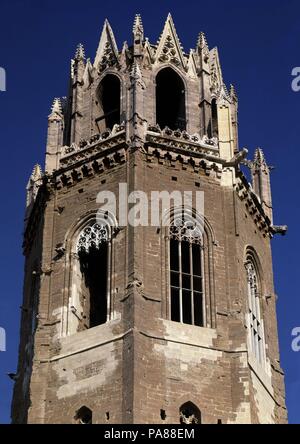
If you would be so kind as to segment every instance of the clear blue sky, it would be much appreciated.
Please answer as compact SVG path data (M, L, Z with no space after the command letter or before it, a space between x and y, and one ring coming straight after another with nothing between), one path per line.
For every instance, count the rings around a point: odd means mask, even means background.
M240 144L249 148L252 156L255 146L262 146L270 163L276 167L272 175L275 224L289 224L289 236L272 240L273 248L276 291L278 295L278 311L282 366L286 373L287 404L291 423L300 423L300 354L291 351L291 329L300 325L299 268L299 177L300 149L299 144L300 94L291 90L291 72L293 67L300 66L300 0L217 0L213 2L165 0L90 1L65 0L61 2L43 1L0 0L0 66L7 70L7 92L0 93L1 201L1 242L0 269L1 274L0 325L7 330L7 351L0 354L0 423L9 422L12 383L5 374L16 369L19 334L19 319L22 294L23 262L21 248L25 187L34 163L44 163L47 117L53 97L66 95L70 62L77 43L83 42L89 57L94 58L104 18L109 19L120 47L124 40L130 41L134 13L142 13L146 36L153 42L157 40L168 12L172 13L181 42L186 50L195 45L199 31L205 31L210 47L219 46L225 82L235 84L239 97Z

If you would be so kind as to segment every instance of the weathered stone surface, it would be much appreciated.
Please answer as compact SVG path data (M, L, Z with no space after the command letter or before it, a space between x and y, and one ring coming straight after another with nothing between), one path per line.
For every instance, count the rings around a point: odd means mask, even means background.
M179 423L179 407L189 401L200 408L203 423L285 423L286 419L283 373L280 368L270 240L276 231L272 224L272 209L269 170L260 150L251 166L254 180L253 190L239 169L245 155L238 152L237 97L233 87L228 92L223 82L217 50L209 51L205 36L201 33L196 48L187 55L182 49L170 15L157 47L145 40L141 18L137 16L134 26L134 45L119 52L110 25L106 21L94 66L86 60L83 46L79 47L72 65L70 94L66 101L55 100L49 119L45 175L31 178L24 241L24 253L26 257L18 378L14 391L12 418L14 423L75 423L77 411L84 405L93 412L93 423ZM170 321L169 258L167 227L121 227L113 232L110 242L109 303L106 323L90 329L78 328L81 301L76 296L80 283L80 268L75 243L80 230L96 215L98 192L107 190L119 197L119 183L127 183L128 191L141 190L150 198L152 191L204 191L206 228L204 247L205 327L199 327ZM159 69L171 66L184 81L186 98L186 132L157 127L155 115L155 79ZM264 366L258 364L250 348L246 317L248 310L248 290L245 266L246 254L250 246L259 261L261 288L259 299L264 327L266 358ZM119 77L121 90L120 122L108 131L99 132L97 125L100 81L109 73ZM210 132L213 99L217 102L219 139L214 139Z

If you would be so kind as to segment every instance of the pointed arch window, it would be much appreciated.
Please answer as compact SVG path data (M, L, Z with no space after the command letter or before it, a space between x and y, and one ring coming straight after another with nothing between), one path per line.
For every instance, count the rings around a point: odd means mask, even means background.
M109 278L110 270L110 234L109 227L105 224L98 223L96 220L92 220L87 226L82 229L77 239L76 247L72 262L72 278L70 307L71 311L74 315L69 323L69 333L74 333L78 331L94 327L106 323L109 316L109 306L110 282Z
M193 403L189 401L182 405L179 410L180 418L180 423L183 424L201 424L201 413L198 407Z
M170 277L170 306L171 320L177 322L199 326L205 326L204 293L203 270L203 253L202 236L197 227L192 226L190 221L181 216L174 219L170 227L170 247L169 251L170 257L170 267L169 271Z
M261 317L260 300L260 285L257 271L253 261L250 259L245 263L246 268L247 278L248 302L248 323L250 348L252 353L260 364L264 365L265 361L265 343L264 336L263 321Z
M218 117L218 107L216 99L213 99L211 105L211 137L219 138Z
M74 418L77 424L92 424L93 415L92 410L85 406L82 406L76 413L75 418Z
M96 123L98 127L99 133L103 132L107 129L112 130L115 124L120 124L120 96L121 84L119 78L115 75L111 74L107 74L100 83L98 90L98 98L99 114L96 119Z
M156 77L156 122L162 129L168 127L173 130L178 130L176 129L185 130L186 128L186 120L185 97L185 88L184 83L180 76L171 68L163 68L158 73Z

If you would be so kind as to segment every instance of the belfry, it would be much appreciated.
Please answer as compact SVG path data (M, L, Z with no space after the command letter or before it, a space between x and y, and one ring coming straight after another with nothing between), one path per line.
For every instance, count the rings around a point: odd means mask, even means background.
M225 86L217 47L210 49L204 33L200 33L194 49L184 52L170 13L157 43L153 44L146 38L140 14L135 17L131 42L119 48L109 22L105 21L95 59L87 58L82 43L78 46L70 69L70 86L67 97L55 99L49 116L45 168L35 165L28 184L24 236L25 271L18 367L12 406L12 423L119 424L150 424L285 423L287 418L283 372L280 365L271 248L271 239L277 234L285 234L286 227L273 224L269 165L261 148L256 149L254 160L247 159L248 150L238 147L238 99L234 86ZM166 195L172 196L168 224L122 224L118 215L123 208L119 196L120 184L126 184L127 194L139 192L149 201L154 190L162 201ZM203 227L200 235L177 221L183 207L173 198L175 193L200 192L204 195ZM101 210L98 197L103 192L116 196L117 213ZM252 184L244 175L242 166L250 170ZM137 203L130 199L128 211Z

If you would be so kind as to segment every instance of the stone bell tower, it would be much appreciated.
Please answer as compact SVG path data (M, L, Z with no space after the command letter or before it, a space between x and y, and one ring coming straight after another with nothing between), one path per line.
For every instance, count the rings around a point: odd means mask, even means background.
M94 62L87 58L81 44L71 62L70 87L67 98L55 99L49 116L45 168L35 167L28 183L24 238L25 273L19 357L12 407L13 423L162 423L283 423L287 421L283 374L279 359L275 296L272 271L271 240L276 233L284 233L287 228L273 224L269 166L261 149L257 150L253 161L247 159L247 150L238 148L238 99L234 87L227 88L224 82L217 48L210 49L204 34L200 34L195 48L184 52L170 14L156 45L145 37L141 17L136 15L131 42L119 49L110 24L105 21ZM202 234L198 237L174 216L183 208L174 197L188 191L204 195L204 216ZM139 198L139 210L172 195L169 224L147 223L136 208ZM115 198L115 211L101 211L102 195ZM242 163L250 168L254 184L249 183L241 170ZM128 223L127 216L133 210L135 223Z

